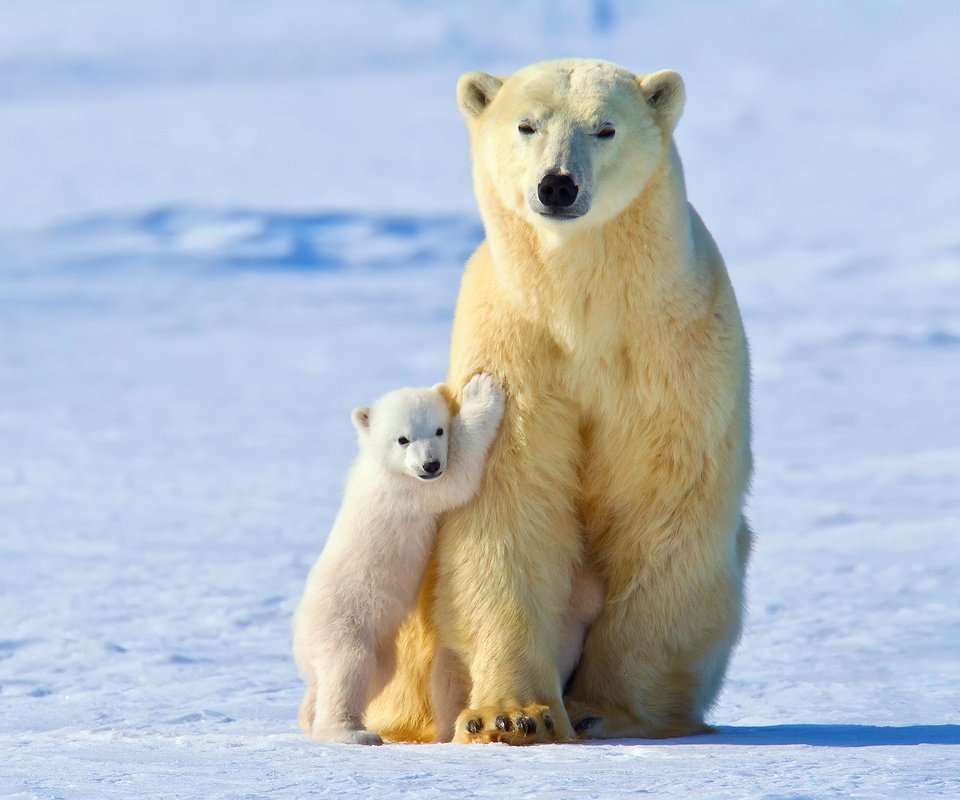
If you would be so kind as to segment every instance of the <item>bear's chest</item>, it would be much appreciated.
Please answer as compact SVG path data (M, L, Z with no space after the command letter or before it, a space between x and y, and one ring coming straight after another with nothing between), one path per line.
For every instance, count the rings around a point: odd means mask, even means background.
M723 424L717 417L720 410L728 405L720 396L727 391L726 381L718 380L717 371L723 367L704 345L690 347L688 340L663 336L645 338L640 335L620 340L602 348L572 353L564 365L564 382L572 405L578 409L583 463L604 466L595 474L608 477L628 460L633 466L632 474L658 480L665 469L673 473L701 470L705 450Z
M603 342L592 341L568 352L560 365L563 383L573 400L582 407L603 416L632 417L657 414L666 406L697 406L701 402L697 399L698 389L708 381L704 371L706 365L688 350L663 337L644 339L643 334L631 337L612 337Z

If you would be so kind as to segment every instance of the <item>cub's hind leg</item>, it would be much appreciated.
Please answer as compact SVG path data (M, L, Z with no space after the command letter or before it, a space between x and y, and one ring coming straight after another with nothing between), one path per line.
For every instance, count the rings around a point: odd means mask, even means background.
M309 709L301 708L301 724L310 721L309 735L318 740L353 744L378 745L384 743L378 733L364 728L363 716L377 672L376 650L365 642L352 640L329 641L327 647L315 653L309 664L311 670L313 699L311 721ZM310 700L311 689L307 689L303 704Z

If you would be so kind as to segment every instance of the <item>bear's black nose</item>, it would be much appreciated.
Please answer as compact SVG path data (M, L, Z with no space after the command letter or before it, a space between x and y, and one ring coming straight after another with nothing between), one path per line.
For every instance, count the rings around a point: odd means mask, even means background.
M431 474L435 474L440 468L440 462L435 460L423 464L423 469L426 473Z
M569 175L551 173L544 176L538 187L538 197L542 204L549 208L565 208L574 204L578 194L578 187Z

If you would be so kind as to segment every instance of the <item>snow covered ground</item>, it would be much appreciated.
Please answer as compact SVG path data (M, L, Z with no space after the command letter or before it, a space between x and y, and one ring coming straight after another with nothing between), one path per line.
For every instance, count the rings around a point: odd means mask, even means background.
M0 796L13 798L474 797L960 797L960 103L960 8L954 2L545 2L319 4L311 2L26 3L0 6ZM295 728L300 686L289 652L289 617L337 507L342 475L355 450L348 410L393 387L442 379L461 263L481 236L470 187L466 137L453 100L454 81L466 69L508 72L528 62L558 55L602 56L642 71L674 66L687 78L689 102L678 133L692 199L722 245L753 343L756 471L750 511L759 538L749 580L749 622L713 719L720 733L691 740L530 748L425 746L350 749L311 743Z

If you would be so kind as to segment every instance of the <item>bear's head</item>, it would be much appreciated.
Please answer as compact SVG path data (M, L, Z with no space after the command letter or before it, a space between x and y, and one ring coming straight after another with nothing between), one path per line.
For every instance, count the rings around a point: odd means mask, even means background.
M352 413L352 420L358 432L362 452L388 471L411 476L419 480L428 481L441 477L446 469L453 405L450 393L442 383L431 388L417 389L410 388L393 391L376 400L372 406L357 408Z
M539 229L557 235L604 223L616 216L637 198L669 151L672 134L683 108L685 93L681 77L669 69L640 77L608 62L589 60L558 60L533 64L504 79L475 71L462 76L457 87L458 103L470 127L478 199L486 216L489 193L493 193L502 207L524 217Z

